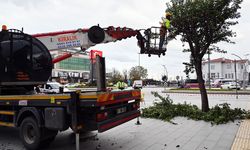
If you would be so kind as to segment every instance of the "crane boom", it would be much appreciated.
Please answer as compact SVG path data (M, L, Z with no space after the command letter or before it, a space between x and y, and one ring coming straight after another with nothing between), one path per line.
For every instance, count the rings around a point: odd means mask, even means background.
M36 34L32 35L34 37L40 40L50 51L55 50L81 48L78 52L84 51L91 47L97 45L95 44L114 42L118 40L122 40L128 38L136 36L138 41L138 46L139 46L141 50L140 51L141 54L148 54L149 56L154 55L158 55L160 56L161 54L165 55L165 50L160 50L156 48L151 46L150 41L150 35L147 34L146 33L144 37L140 32L140 30L135 30L130 28L124 27L123 28L110 26L106 28L102 28L98 26L92 26L92 27L88 29L84 28L82 29L62 31ZM53 63L56 63L72 56L72 53L67 53L58 57L53 60Z
M88 48L96 45L97 44L104 43L113 42L137 35L139 31L124 27L125 28L119 28L121 27L116 28L112 27L105 28L103 29L98 26L92 26L91 28L87 29L81 29L64 31L54 32L35 34L31 36L38 38L49 50L57 50L66 49L77 48L81 47L83 49L88 49Z

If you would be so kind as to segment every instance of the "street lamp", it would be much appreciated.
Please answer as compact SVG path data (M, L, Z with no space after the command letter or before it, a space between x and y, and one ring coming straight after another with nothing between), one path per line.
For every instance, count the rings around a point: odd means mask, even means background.
M140 66L140 53L138 53L138 66Z
M244 91L246 88L246 84L245 79L247 70L246 72L246 65L244 62L244 66L243 77L243 87ZM237 57L243 62L243 59L239 56L233 53L231 54ZM236 62L235 61L235 63L236 63ZM236 83L236 85L237 85L237 84Z
M168 72L166 66L167 65L162 65L164 68L166 76L168 77Z
M249 56L250 54L250 53L248 53L244 55L246 60L247 60L247 63L244 64L246 65L248 69L245 70L246 72L247 85L248 83L249 85L249 78L250 80L249 76L250 74L246 71L248 70L249 70L249 64L250 66L249 60L247 56Z
M161 65L164 67L166 78L167 78L166 81L168 80L168 72L166 66L167 65ZM164 83L164 84L166 88L166 84L167 82Z

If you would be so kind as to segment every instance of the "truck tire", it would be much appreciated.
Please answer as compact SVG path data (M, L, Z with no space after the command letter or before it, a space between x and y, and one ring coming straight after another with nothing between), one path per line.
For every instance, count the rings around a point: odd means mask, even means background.
M37 122L35 118L31 117L26 117L22 122L20 128L20 137L24 146L29 150L34 150L38 149L41 143L41 129L39 127Z

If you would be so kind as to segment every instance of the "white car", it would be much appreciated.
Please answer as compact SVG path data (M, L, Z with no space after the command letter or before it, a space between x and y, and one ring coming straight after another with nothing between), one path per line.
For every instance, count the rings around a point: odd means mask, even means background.
M47 83L40 88L40 91L43 93L60 93L60 87L63 87L60 83L56 82L49 82ZM63 92L68 92L69 90L67 88L63 88Z
M225 82L225 83L221 85L221 89L236 89L236 87L239 91L240 90L240 86L238 82L236 85L236 82Z

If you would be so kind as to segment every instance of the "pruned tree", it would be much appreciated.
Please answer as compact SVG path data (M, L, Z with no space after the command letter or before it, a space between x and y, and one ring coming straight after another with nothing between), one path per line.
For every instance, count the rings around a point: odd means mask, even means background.
M228 38L236 36L236 33L231 30L230 27L237 24L237 20L240 16L240 13L238 11L241 7L242 0L171 0L171 2L167 3L167 7L166 11L171 12L173 16L171 21L172 27L172 31L169 36L169 38L173 38L180 34L181 38L181 41L188 44L189 48L184 50L186 52L191 52L191 56L194 62L194 66L199 84L200 91L201 95L202 107L202 111L209 111L209 106L208 99L202 74L202 60L203 56L207 53L208 49L215 49L219 50L221 49L214 44L221 42L234 43Z
M147 78L148 74L147 73L147 69L146 69L141 66L135 66L137 67L132 67L129 72L129 76L132 81L137 80L143 79Z

